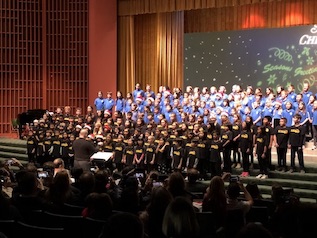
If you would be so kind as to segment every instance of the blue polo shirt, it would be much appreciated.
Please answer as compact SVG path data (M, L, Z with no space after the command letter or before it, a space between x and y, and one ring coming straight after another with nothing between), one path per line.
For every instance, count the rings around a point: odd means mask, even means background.
M104 110L104 98L99 98L99 97L95 99L94 104L96 108L96 110Z
M113 99L112 98L108 99L110 98L106 98L105 100L104 98L104 110L110 110L111 111L115 103Z
M305 104L307 105L309 100L309 97L314 94L310 91L307 92L304 92L302 93L303 97L302 99Z
M312 111L310 115L310 116L312 119L312 125L315 125L313 126L317 125L317 110L313 111Z
M282 116L283 117L287 119L286 126L288 127L292 126L293 118L295 114L295 111L292 109L288 109L290 110L285 109L284 111L283 109Z

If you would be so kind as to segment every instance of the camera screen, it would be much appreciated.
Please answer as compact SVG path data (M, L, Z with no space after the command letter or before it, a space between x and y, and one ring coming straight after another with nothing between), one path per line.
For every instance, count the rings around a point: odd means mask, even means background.
M144 174L142 173L135 173L135 176L138 178L143 178L144 176Z
M230 182L238 182L239 180L239 176L231 176L230 178Z
M48 177L48 172L46 171L39 171L38 174L39 179L40 178L44 178Z
M153 187L156 187L163 186L163 183L161 182L153 182Z

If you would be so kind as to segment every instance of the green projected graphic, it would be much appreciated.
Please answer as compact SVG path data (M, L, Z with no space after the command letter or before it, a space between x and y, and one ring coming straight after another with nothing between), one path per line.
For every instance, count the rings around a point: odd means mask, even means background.
M243 87L250 85L261 87L275 87L278 85L287 86L294 83L296 90L301 92L303 83L307 82L312 86L312 90L317 91L317 25L274 29L262 29L242 31L234 31L210 33L199 33L185 34L184 67L184 86L190 85L199 87L208 86L217 86L224 85L229 88L235 84L239 84Z

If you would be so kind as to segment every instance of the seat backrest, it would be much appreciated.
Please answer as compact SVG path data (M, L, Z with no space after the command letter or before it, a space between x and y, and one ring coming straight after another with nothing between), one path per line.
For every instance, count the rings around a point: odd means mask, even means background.
M200 229L200 236L201 238L206 237L214 237L216 233L216 224L214 214L211 212L196 212L196 215L197 219Z
M14 220L0 220L0 232L1 232L9 238L14 237L14 233L13 233L15 229L15 226L16 224Z
M100 235L105 225L108 224L107 221L93 219L91 218L85 218L83 221L82 229L82 233L83 237L98 238Z
M254 205L255 206L259 206L263 207L264 206L268 208L269 217L270 215L271 217L274 212L276 207L273 200L269 199L256 199L255 198L253 206Z
M267 227L269 222L269 211L267 207L263 206L252 206L248 213L246 215L246 222L258 222L262 223L263 226Z
M235 237L236 235L244 225L245 223L245 219L244 214L242 209L235 209L231 210L227 210L225 222L225 229L226 237Z
M83 206L78 206L70 204L64 203L63 206L63 214L68 215L77 216L81 216L82 212L84 208Z
M71 232L70 234L74 235L74 237L81 237L82 231L82 227L84 218L81 216L74 216L57 214L51 213L46 211L42 212L44 213L46 222L50 223L50 226L55 226L64 228L66 232Z
M30 235L33 238L44 238L42 237L48 238L65 237L64 228L55 228L43 227L31 225L26 224L22 222L16 222L17 224L17 229L15 229L15 237L21 237Z

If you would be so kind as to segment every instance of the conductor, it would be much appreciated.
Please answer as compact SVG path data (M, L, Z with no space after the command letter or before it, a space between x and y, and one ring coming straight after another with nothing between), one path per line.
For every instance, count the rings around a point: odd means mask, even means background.
M88 136L88 132L86 129L82 129L79 134L79 138L73 142L74 160L74 168L82 168L84 172L86 171L90 171L90 158L96 151L94 144L86 140L87 136Z

